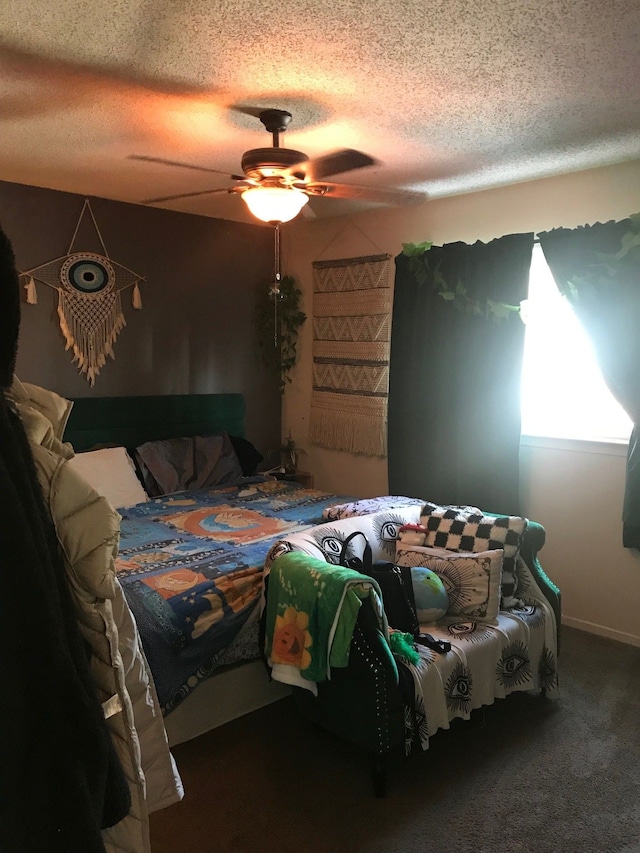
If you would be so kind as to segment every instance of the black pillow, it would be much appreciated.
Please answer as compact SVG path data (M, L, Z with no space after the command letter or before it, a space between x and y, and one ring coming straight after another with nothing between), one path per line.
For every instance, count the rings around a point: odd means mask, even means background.
M251 476L256 473L257 466L264 458L250 441L242 437L230 435L229 437L239 461L244 476Z

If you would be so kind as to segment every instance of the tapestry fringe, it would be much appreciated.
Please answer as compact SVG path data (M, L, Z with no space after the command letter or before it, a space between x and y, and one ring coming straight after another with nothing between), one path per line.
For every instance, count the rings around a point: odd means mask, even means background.
M126 324L119 292L114 293L111 305L105 310L103 304L99 320L94 319L91 326L87 326L86 318L72 308L71 301L63 290L59 290L58 312L60 327L66 342L65 350L72 349L74 354L73 363L78 363L78 368L93 387L95 379L106 362L106 357L115 358L113 346L120 332Z
M378 415L361 413L357 414L351 411L339 412L312 406L312 416L310 424L310 442L316 446L368 456L387 456L387 421Z
M132 307L138 310L142 309L142 304L141 295L138 283L137 281L134 285L132 295Z

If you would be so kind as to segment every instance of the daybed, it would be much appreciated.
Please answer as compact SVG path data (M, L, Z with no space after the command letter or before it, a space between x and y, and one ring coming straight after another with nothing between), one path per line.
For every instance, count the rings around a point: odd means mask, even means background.
M409 499L388 498L357 502L325 511L325 517L335 519L305 532L285 536L273 546L267 559L265 579L266 654L274 677L294 686L295 699L301 711L320 726L367 750L374 758L374 789L381 796L386 789L386 754L404 745L406 751L428 748L430 736L457 717L468 719L473 711L517 691L542 691L553 698L557 692L558 629L560 622L560 593L543 572L537 556L545 541L545 530L537 523L516 517L492 516L475 508L442 507ZM290 554L305 555L318 587L333 573L344 541L355 530L363 531L372 547L374 560L390 561L403 566L430 566L446 582L449 610L435 622L420 625L422 631L452 645L446 654L417 644L419 659L415 664L392 654L375 586L361 597L346 666L327 665L325 673L312 682L302 669L309 664L318 613L312 603L308 616L299 616L288 597L280 606L272 589L275 568L281 569L289 595L296 592L297 577L286 564ZM277 626L266 624L271 617L310 629L299 644L306 651L306 661L274 655L269 640ZM426 528L425 545L415 545L399 531L407 524ZM357 537L353 542L354 552L359 548Z

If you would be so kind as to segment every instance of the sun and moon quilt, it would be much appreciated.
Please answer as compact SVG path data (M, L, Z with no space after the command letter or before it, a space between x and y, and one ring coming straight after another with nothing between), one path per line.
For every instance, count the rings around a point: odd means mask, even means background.
M163 711L168 714L220 665L229 662L228 648L238 644L236 659L259 657L256 624L265 556L274 541L322 522L322 510L338 500L337 496L305 488L290 482L250 478L237 485L162 496L120 511L122 516L120 548L116 564L118 577L137 622ZM252 636L255 641L242 643L243 634Z

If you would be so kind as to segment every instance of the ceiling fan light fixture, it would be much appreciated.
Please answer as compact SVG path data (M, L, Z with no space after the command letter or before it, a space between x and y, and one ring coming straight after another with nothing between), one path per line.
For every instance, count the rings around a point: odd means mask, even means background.
M307 195L303 192L294 188L278 187L254 187L242 193L242 197L252 214L262 221L270 223L279 223L289 221L299 214L302 208L309 200Z

